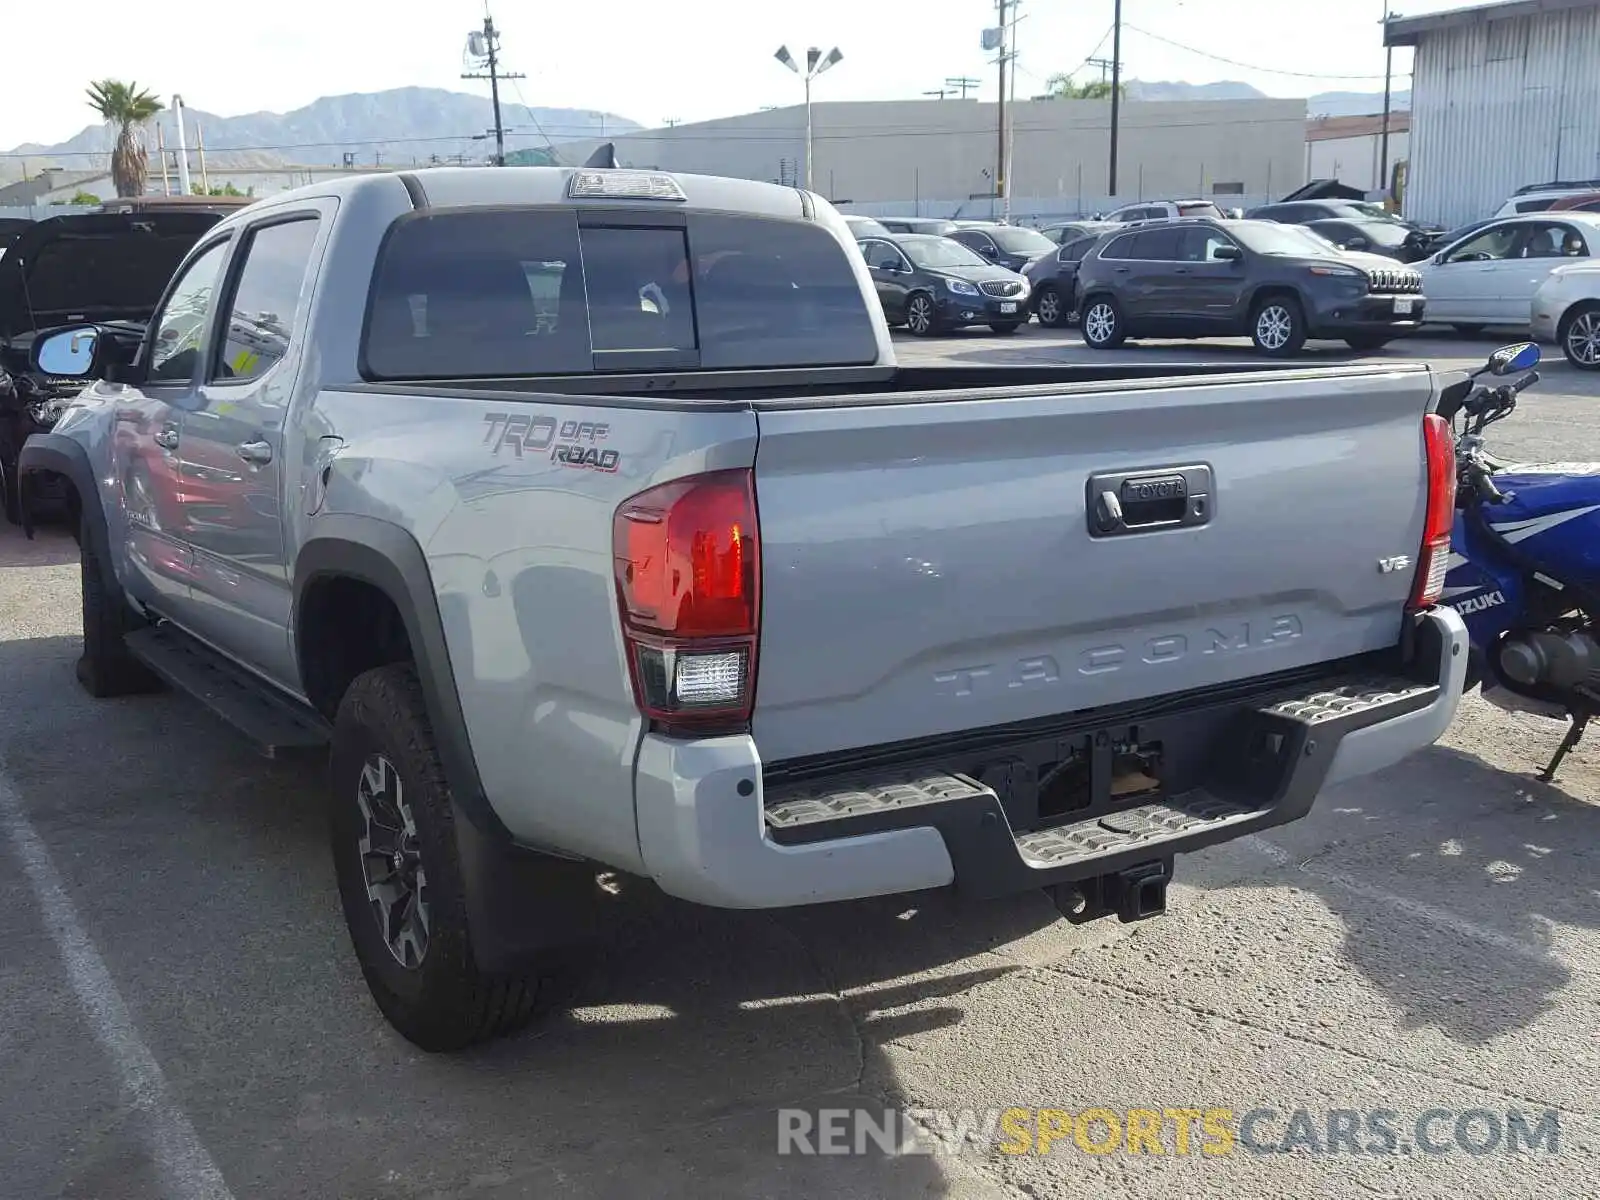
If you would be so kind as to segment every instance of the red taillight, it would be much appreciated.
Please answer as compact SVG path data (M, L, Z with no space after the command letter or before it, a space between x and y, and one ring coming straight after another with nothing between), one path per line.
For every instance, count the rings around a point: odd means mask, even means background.
M1456 473L1454 440L1450 424L1438 414L1426 414L1423 427L1425 456L1427 471L1427 502L1424 532L1410 604L1413 609L1425 608L1437 602L1443 590L1450 554L1450 543L1455 511Z
M704 474L658 486L622 502L612 522L614 565L623 632L636 699L642 713L670 731L747 723L752 709L759 619L760 549L752 471L745 469Z

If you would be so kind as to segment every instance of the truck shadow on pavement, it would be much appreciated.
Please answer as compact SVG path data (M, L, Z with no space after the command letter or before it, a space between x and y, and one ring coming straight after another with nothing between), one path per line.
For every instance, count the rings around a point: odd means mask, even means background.
M1273 878L1315 896L1342 925L1340 954L1398 1010L1393 1020L1403 1032L1432 1026L1456 1043L1479 1046L1532 1025L1554 1006L1556 994L1574 982L1574 943L1600 925L1596 880L1600 874L1600 809L1531 774L1504 770L1447 745L1434 745L1380 775L1325 792L1306 821L1267 833L1265 849L1278 866ZM1260 872L1211 887L1260 886Z
M36 530L34 539L30 540L0 523L0 530L5 530L7 536L0 536L0 568L61 566L71 564L76 566L79 556L77 545L69 533L53 529Z
M369 998L349 949L328 854L320 762L261 760L187 697L160 695L93 702L73 682L76 637L0 641L7 723L0 735L0 762L135 1021L226 1176L247 1195L316 1194L384 1197L447 1196L581 1195L885 1196L954 1194L943 1161L927 1155L777 1158L777 1108L862 1108L877 1118L904 1097L883 1045L964 1020L965 994L1017 967L990 956L979 966L967 961L1056 919L1036 897L915 920L916 898L777 914L710 910L671 900L643 881L623 885L609 932L555 994L553 1008L529 1031L451 1058L424 1055L388 1029ZM61 995L60 965L31 910L0 936L0 959L20 964L39 990ZM83 1038L69 1000L58 1029L35 1030L40 1055ZM831 961L830 942L844 935L878 950L844 972ZM82 1181L108 1165L90 1149L58 1168ZM74 1192L58 1178L37 1194Z

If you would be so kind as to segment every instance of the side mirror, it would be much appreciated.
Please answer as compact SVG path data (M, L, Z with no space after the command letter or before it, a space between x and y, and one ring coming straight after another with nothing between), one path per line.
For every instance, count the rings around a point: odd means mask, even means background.
M47 375L62 377L86 377L93 374L96 363L99 332L95 327L86 326L59 330L41 339L33 347L33 364L36 370Z
M1211 254L1214 261L1240 261L1244 255L1238 246L1230 245L1223 245L1216 248Z
M1528 370L1536 366L1541 360L1541 350L1537 343L1526 342L1503 347L1490 355L1484 370L1488 373L1498 376L1503 376Z
M1366 238L1357 237L1348 240L1342 244L1344 249L1356 250L1365 247L1369 244Z
M1436 265L1442 264L1445 259L1445 253L1442 250L1431 257L1430 262Z

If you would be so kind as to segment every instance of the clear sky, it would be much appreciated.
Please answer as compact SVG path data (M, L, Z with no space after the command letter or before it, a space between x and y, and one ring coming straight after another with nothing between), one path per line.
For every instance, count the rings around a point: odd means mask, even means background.
M985 99L995 95L995 69L979 46L980 30L995 20L994 0L804 0L803 4L738 0L579 0L569 3L494 0L508 68L527 73L507 95L512 102L609 110L651 126L670 118L691 120L797 102L802 84L771 57L778 45L840 47L845 58L816 84L816 100L913 98L960 74L979 78ZM278 0L235 6L203 0L162 0L150 6L119 0L79 0L70 6L21 0L4 16L5 68L0 73L0 147L64 140L94 119L82 96L87 81L108 76L133 81L218 115L291 110L320 96L418 85L487 92L487 85L458 80L465 34L483 15L470 0ZM1384 59L1379 27L1385 0L1123 0L1125 75L1150 80L1245 80L1270 95L1291 97L1332 90L1381 90ZM1047 75L1078 68L1090 55L1109 56L1112 0L1023 0L1018 31L1018 97L1042 90ZM1447 0L1394 0L1409 15L1458 6ZM1396 51L1397 87L1408 86L1409 52ZM1080 78L1098 78L1098 68L1082 67Z

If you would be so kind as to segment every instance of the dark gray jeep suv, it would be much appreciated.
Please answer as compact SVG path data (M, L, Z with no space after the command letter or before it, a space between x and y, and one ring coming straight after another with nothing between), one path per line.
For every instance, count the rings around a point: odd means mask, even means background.
M1295 354L1308 338L1339 338L1358 350L1373 350L1421 325L1425 306L1420 273L1385 257L1343 250L1303 228L1266 221L1190 219L1159 224L1105 237L1085 255L1078 272L1082 335L1090 348L1113 348L1129 337L1250 336L1259 351L1276 357Z

